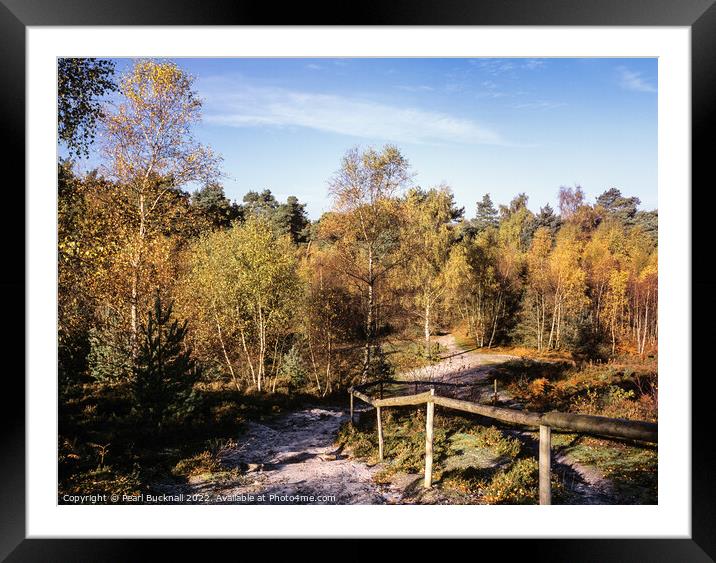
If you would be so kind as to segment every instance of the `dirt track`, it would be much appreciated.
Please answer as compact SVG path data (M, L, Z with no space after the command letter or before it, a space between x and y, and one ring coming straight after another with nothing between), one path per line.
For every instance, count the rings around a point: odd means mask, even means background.
M237 497L254 495L255 499L244 501L248 503L292 504L382 504L397 501L399 495L377 485L372 478L376 470L363 463L350 459L335 448L334 442L341 424L348 420L348 414L336 408L308 407L282 416L267 424L249 423L239 446L224 450L221 456L223 463L229 467L237 467L246 472L244 482L215 483L198 480L190 483L193 493L205 494L220 502L236 502ZM265 495L264 501L259 499L258 495Z

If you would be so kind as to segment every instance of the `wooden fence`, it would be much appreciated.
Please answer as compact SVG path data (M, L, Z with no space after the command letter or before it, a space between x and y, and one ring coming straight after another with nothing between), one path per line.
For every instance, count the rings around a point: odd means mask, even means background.
M574 433L580 433L612 438L634 440L656 444L658 440L658 425L654 423L580 414L555 412L539 413L500 407L441 396L435 394L435 386L446 385L436 382L414 381L408 382L378 381L349 388L350 398L350 420L352 425L354 420L354 397L376 408L379 455L379 459L383 462L383 436L381 414L383 408L390 407L427 404L424 487L428 488L432 485L434 405L438 405L452 409L479 415L508 423L531 427L539 428L539 504L551 504L551 429ZM384 384L414 385L416 392L419 385L431 387L427 392L383 398ZM368 389L379 387L378 398L368 395Z

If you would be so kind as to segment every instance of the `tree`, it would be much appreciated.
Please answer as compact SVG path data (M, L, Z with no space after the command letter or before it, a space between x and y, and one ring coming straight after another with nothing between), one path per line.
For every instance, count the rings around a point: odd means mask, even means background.
M284 204L279 202L268 188L261 192L249 191L244 195L242 209L245 216L251 216L262 217L269 221L280 235L286 234L290 236L296 244L308 241L310 230L310 224L305 211L306 204L301 204L296 196L289 196Z
M651 239L655 245L658 241L658 210L646 211L639 210L635 215L634 220L634 225L639 228Z
M497 229L487 229L472 239L467 239L452 247L449 260L445 269L448 286L447 298L448 304L458 311L468 327L468 331L478 347L491 347L506 331L505 319L510 317L515 282L519 273L519 256L514 249L504 247L498 242Z
M338 257L330 245L312 244L301 263L301 274L304 290L301 314L301 331L305 338L308 351L308 356L318 392L324 395L342 386L345 373L341 373L341 366L348 374L358 362L354 361L353 347L349 346L343 351L339 350L339 345L355 339L360 333L362 325L359 298L350 291L350 281L335 264Z
M453 194L447 185L425 191L418 188L409 191L404 201L404 219L403 252L407 253L405 261L406 275L403 283L409 287L411 301L419 313L424 336L425 350L427 356L431 354L430 342L437 305L447 287L445 270L454 236L452 223L461 216L463 210L456 207Z
M218 159L211 150L195 141L190 128L200 120L201 103L192 87L193 79L173 63L141 60L121 79L119 89L122 99L114 111L108 111L102 116L104 152L108 160L107 175L114 180L119 188L127 192L127 201L131 202L127 222L136 226L132 238L129 265L132 273L130 286L130 322L132 337L132 351L135 356L139 324L138 309L142 294L147 289L140 286L140 273L145 263L150 224L167 194L192 181L209 182L218 175Z
M552 236L555 236L561 225L561 220L554 212L552 208L548 203L544 207L540 208L540 212L535 217L535 227L538 228L542 227L547 228Z
M280 204L273 214L273 221L280 234L289 234L295 244L306 242L308 239L309 228L310 222L307 217L305 210L306 204L299 203L299 199L294 196L289 196L285 204Z
M647 344L656 344L658 331L658 260L657 241L640 227L636 226L627 230L625 244L626 253L628 258L624 265L629 274L627 293L628 304L625 310L625 320L628 325L628 332L624 331L621 336L630 338L637 353L644 356Z
M472 222L478 232L484 230L489 227L498 227L498 213L494 206L489 193L485 193L481 201L477 202L477 210L475 219Z
M562 219L565 220L577 211L578 208L584 204L585 196L583 189L579 186L572 188L564 186L560 187L558 196L560 213Z
M75 379L84 372L92 345L90 337L99 345L99 339L115 334L100 344L107 350L121 339L116 331L126 329L126 325L122 325L115 309L119 304L124 290L118 282L117 269L122 262L118 257L125 244L127 227L123 220L120 203L116 202L114 185L92 172L82 177L75 174L69 161L63 161L58 166L58 367L61 380Z
M88 334L90 348L87 358L88 370L89 374L96 382L125 382L131 379L133 367L131 363L131 344L121 321L113 310L108 308L98 310L99 321L89 329Z
M608 324L612 345L612 355L616 354L616 348L617 338L621 331L621 325L625 308L627 304L627 286L629 278L629 272L616 269L610 272L608 288L604 303L604 316Z
M592 320L596 330L601 331L603 305L606 293L609 287L611 273L619 267L626 257L625 241L623 227L613 220L609 220L600 224L584 247L584 265L591 294L593 311Z
M626 225L633 223L633 219L637 212L637 208L641 202L638 197L632 197L626 198L622 196L621 191L616 188L611 188L601 194L596 200L596 204L602 207L607 215L613 216Z
M506 248L509 248L518 253L525 252L529 247L532 235L535 228L535 216L527 207L528 198L523 192L512 199L509 206L500 205L501 217L498 230L498 238L501 245Z
M343 271L365 290L365 335L364 356L361 380L366 381L371 364L376 328L376 296L377 285L388 273L400 263L399 208L395 195L409 184L411 177L409 163L396 147L387 144L380 152L370 148L362 152L356 148L349 150L343 158L341 167L329 182L329 192L334 202L335 213L326 217L322 223L322 230L325 236L334 238L341 258L339 262Z
M193 407L190 397L193 387L199 376L197 367L191 356L191 350L185 346L185 338L187 331L187 320L182 323L172 317L173 305L165 307L157 295L153 310L148 312L146 321L143 325L137 360L134 366L134 376L132 384L136 409L140 415L154 425L161 427L166 421L169 415L181 416L190 413Z
M97 122L101 115L101 98L107 93L116 91L117 87L113 79L115 66L112 61L93 58L58 58L58 134L60 141L66 145L71 156L89 156L89 147L94 140Z
M251 215L262 216L266 218L271 218L278 207L279 203L269 189L264 189L261 193L254 191L250 191L245 194L243 198L243 211L246 216Z
M266 218L250 217L245 223L234 225L231 229L213 232L202 237L192 245L188 258L188 270L181 284L181 310L195 319L194 331L200 346L208 357L222 357L233 383L240 389L240 377L246 377L259 392L265 388L265 379L270 376L276 377L283 346L292 333L291 324L301 292L295 249L288 236L278 236Z
M552 250L553 240L549 228L542 226L537 229L532 240L531 248L527 256L527 300L525 304L529 309L534 320L536 349L540 352L544 347L544 338L547 321L547 316L551 308L548 304L553 297L549 274L549 256Z
M225 196L223 187L219 183L211 182L192 194L191 201L192 207L200 213L208 222L211 229L224 228L230 227L233 222L242 219L243 215L241 207L232 202Z
M582 256L583 246L578 237L577 229L573 226L567 226L562 228L557 236L555 247L548 260L549 275L554 297L552 307L550 329L547 348L559 349L565 341L565 327L575 330L575 326L579 321L579 315L586 304L586 275L582 267Z

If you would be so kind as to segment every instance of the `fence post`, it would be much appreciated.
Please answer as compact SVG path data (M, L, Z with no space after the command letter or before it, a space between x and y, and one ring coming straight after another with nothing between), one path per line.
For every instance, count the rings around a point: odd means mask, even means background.
M351 426L353 426L353 389L351 389Z
M433 446L433 430L434 408L435 402L431 399L434 394L434 388L430 388L431 397L427 403L426 432L426 444L425 467L424 488L430 488L432 483Z
M379 460L383 462L383 436L381 418L381 407L376 407L377 419L378 436L379 448Z
M497 403L498 394L497 393L497 380L495 377L494 382L494 387L493 400L493 404L496 405Z
M540 505L551 505L551 484L550 480L551 460L551 428L548 426L540 425L539 430L539 501Z

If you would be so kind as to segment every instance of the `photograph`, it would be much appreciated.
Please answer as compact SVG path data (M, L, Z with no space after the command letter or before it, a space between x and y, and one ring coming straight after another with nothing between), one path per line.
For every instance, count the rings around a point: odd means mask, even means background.
M656 57L149 57L57 57L56 370L57 386L57 505L658 505L659 312L658 229L660 60Z

